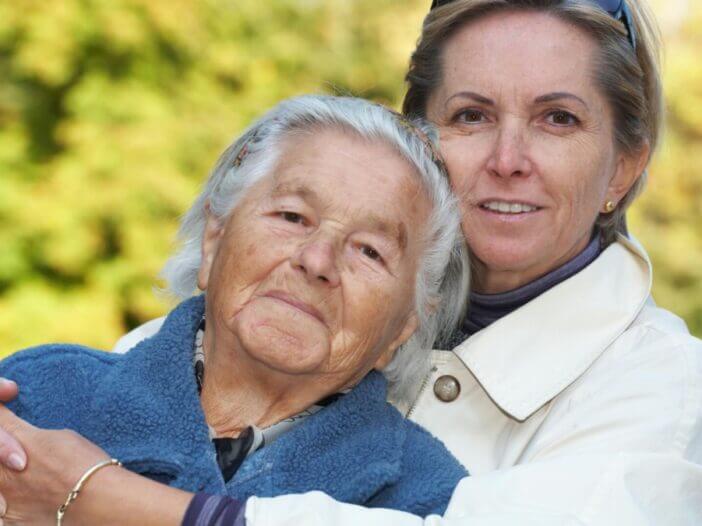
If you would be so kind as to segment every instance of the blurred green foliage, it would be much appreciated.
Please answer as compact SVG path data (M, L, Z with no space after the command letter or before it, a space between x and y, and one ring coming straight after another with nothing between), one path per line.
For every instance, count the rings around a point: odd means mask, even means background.
M398 107L403 91L403 74L429 0L64 0L53 2L0 0L0 305L0 356L29 345L50 341L74 341L108 349L125 330L165 312L170 307L153 296L156 275L171 250L179 215L187 208L221 149L252 119L283 98L310 91L360 95ZM702 335L702 83L702 10L700 6L669 44L666 80L670 110L668 137L652 170L652 184L632 215L633 230L650 251L656 267L655 294L660 303L683 315L696 333Z
M659 305L668 308L685 319L692 333L702 338L702 2L690 2L672 29L665 34L663 73L666 98L667 121L663 142L650 168L649 186L635 204L630 215L631 230L648 251L654 266L654 297ZM674 10L678 3L664 0L653 5L662 7L657 11L665 14L665 9Z

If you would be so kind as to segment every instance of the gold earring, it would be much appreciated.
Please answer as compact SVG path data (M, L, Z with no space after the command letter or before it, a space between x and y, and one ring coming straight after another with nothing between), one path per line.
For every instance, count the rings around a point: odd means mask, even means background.
M609 200L605 203L604 209L605 207L605 213L610 213L615 210L616 206L616 205L613 201Z

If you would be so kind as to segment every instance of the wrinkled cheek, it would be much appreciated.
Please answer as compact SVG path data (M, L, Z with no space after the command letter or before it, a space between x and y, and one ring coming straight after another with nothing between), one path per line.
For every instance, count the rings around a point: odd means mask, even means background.
M356 331L343 331L336 336L332 344L332 351L328 368L329 372L340 374L346 379L357 377L371 368L377 358L379 339L375 328L366 326L364 330Z
M404 306L413 300L409 298L400 298L380 294L375 298L369 297L367 306L362 315L351 321L347 326L346 334L353 335L356 348L367 349L369 354L379 352L383 346L393 340L398 331L399 319L399 311L404 310ZM349 326L354 327L356 330L348 330ZM412 286L408 282L407 287Z
M330 352L330 343L328 331L321 322L294 308L275 300L264 299L255 300L244 306L234 319L233 327L246 351L250 356L274 369L291 373L313 372L321 367L328 361Z
M568 211L568 218L565 222L564 228L588 228L593 225L597 217L600 205L600 201L604 199L604 190L598 181L590 181L582 180L579 184L575 184L568 189L569 193Z

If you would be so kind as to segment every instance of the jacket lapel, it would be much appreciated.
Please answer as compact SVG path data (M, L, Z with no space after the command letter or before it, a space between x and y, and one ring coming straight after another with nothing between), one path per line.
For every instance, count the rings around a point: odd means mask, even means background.
M650 291L651 271L647 257L627 239L620 237L618 241L609 246L594 262L574 276L554 287L508 316L501 319L471 337L453 350L480 383L492 400L504 411L520 422L525 420L584 373L609 345L628 327L638 314L646 301ZM583 305L591 306L584 310Z

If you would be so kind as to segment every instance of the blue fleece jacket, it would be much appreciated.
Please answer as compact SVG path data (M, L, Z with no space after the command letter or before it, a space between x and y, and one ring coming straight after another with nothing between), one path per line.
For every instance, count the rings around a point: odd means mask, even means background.
M0 363L0 375L18 381L21 395L9 406L18 416L44 428L71 428L97 444L132 471L185 490L228 495L242 500L252 495L266 497L320 489L340 501L398 509L421 515L443 512L455 485L467 473L436 438L405 418L385 401L387 383L381 374L372 372L348 394L246 459L234 477L225 484L219 469L200 402L193 370L193 342L204 308L204 296L183 301L167 318L159 333L135 346L128 354L119 355L66 344L44 345L12 355Z

